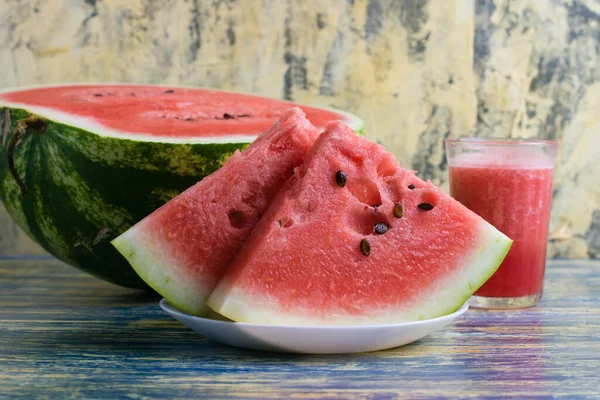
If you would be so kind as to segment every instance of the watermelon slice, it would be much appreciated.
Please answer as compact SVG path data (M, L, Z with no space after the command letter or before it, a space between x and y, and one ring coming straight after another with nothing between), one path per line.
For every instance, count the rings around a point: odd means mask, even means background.
M306 154L318 135L317 129L311 125L299 108L294 108L285 113L280 120L242 152L235 153L221 168L163 206L113 241L116 248L126 257L137 272L149 285L182 310L198 315L204 315L208 311L205 301L231 261L283 184L289 179L294 168L302 163Z
M235 321L265 324L298 325L357 325L395 323L436 317L455 311L490 277L500 264L512 243L510 239L429 182L425 182L400 166L391 154L382 147L353 134L352 130L339 122L331 122L318 139L303 165L273 202L208 300L208 305L215 311Z
M0 196L10 214L21 228L48 251L64 261L109 281L129 287L147 287L120 254L110 245L110 241L175 196L218 168L235 150L244 148L278 119L289 108L291 103L253 96L209 90L172 87L127 85L71 85L42 87L5 91L0 94ZM321 130L330 119L340 119L353 124L357 130L362 129L362 121L348 114L332 110L301 106L309 120Z

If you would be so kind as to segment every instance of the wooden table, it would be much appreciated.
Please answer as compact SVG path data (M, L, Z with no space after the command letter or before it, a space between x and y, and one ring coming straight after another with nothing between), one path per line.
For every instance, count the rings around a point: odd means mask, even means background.
M50 258L26 259L0 258L0 397L141 398L145 397L244 398L357 398L378 399L475 396L497 396L540 397L561 395L600 398L600 262L551 261L548 268L545 297L539 307L521 311L469 311L452 325L414 344L387 351L354 355L312 356L254 352L221 345L195 333L171 318L159 309L155 295L119 288L100 281Z

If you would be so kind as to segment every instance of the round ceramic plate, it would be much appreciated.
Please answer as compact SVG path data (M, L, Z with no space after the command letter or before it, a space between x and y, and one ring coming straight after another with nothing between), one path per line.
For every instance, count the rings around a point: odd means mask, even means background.
M165 298L160 301L161 308L173 317L195 331L218 342L237 347L257 350L314 354L336 354L364 352L382 350L402 346L422 338L442 328L468 310L468 303L464 304L454 313L436 318L426 320L396 324L343 327L309 327L264 325L223 321L198 317L183 313L168 303Z

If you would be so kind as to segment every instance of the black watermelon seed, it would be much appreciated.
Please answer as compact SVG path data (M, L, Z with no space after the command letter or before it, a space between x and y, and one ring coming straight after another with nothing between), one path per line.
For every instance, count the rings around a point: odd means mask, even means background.
M370 244L366 239L362 239L360 243L360 250L364 256L369 256L371 248L370 249Z
M410 184L408 187L408 189L412 190L416 188L417 187L413 184Z
M234 119L235 117L233 115L226 113L224 113L223 116L223 118L227 120L230 119Z
M288 217L283 217L283 218L278 220L279 227L281 227L285 228L290 227L293 223L293 221Z
M379 234L384 234L390 229L389 225L384 222L379 222L374 225L374 233Z
M346 186L347 181L347 177L345 173L344 172L340 170L341 171L337 171L336 176L336 182L338 186L342 188Z
M291 171L291 175L294 175L295 172L293 168Z
M397 202L399 203L395 203L393 210L394 217L397 218L402 218L404 213L403 207L401 203Z
M103 97L103 95L99 93L95 93L94 96L97 97Z
M425 211L429 211L433 209L434 208L432 204L428 203L420 203L419 205L418 203L418 208Z
M172 94L176 91L172 90L167 90L163 92L166 94Z

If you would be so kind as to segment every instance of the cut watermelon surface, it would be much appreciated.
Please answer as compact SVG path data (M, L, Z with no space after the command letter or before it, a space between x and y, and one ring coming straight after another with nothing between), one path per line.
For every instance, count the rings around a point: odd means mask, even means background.
M358 325L396 323L437 317L455 311L493 274L510 248L511 240L475 214L428 182L423 181L399 165L392 155L381 146L354 135L351 129L339 122L331 122L317 140L303 164L273 202L208 300L208 305L217 312L235 321L279 325Z
M107 137L155 142L184 143L192 142L215 143L250 142L267 129L293 104L288 102L250 95L204 89L133 85L70 85L57 87L49 86L29 89L0 92L0 106L25 109L37 115L101 134ZM341 119L358 131L362 130L363 122L350 114L335 110L305 106L301 106L311 124L322 128L330 120Z
M196 315L204 315L208 310L204 303L217 282L281 187L290 177L294 168L302 163L306 154L318 135L318 131L305 117L304 113L297 107L285 113L280 120L242 152L236 152L221 168L163 206L113 241L114 246L126 257L137 272L148 284L180 309Z
M135 272L109 242L172 198L219 168L236 149L242 149L273 124L292 105L288 102L254 96L202 89L127 84L123 85L68 85L18 89L0 92L0 196L8 212L23 230L50 253L64 261L103 279L128 287L148 288ZM361 131L363 122L349 114L333 110L301 106L308 118L320 131L330 119L341 119Z

